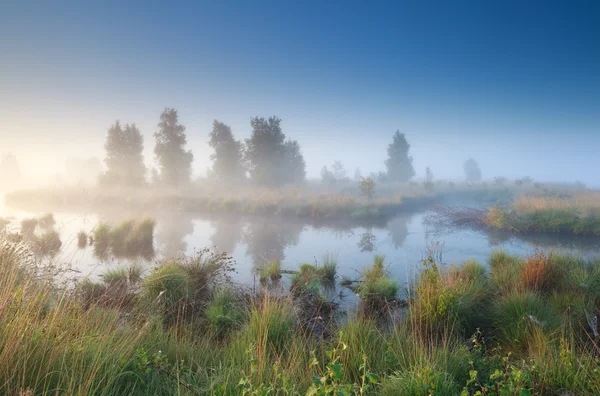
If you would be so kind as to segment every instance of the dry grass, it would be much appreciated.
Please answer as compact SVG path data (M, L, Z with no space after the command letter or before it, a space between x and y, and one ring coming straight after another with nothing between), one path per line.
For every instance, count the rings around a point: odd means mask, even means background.
M583 213L600 210L600 191L585 191L583 192L577 192L572 194L568 197L551 197L529 196L522 196L517 199L514 204L514 210L519 213L524 213L549 210L576 210Z
M521 280L525 288L533 291L547 293L558 289L565 276L565 268L562 268L549 258L544 252L539 251L534 254L527 257L525 266L520 271Z

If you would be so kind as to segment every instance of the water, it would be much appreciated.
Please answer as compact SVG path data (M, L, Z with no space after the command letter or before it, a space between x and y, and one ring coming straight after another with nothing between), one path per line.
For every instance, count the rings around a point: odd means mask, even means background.
M360 270L372 263L374 254L385 255L389 271L392 277L403 283L410 279L420 267L420 261L427 253L428 248L437 243L442 246L442 257L445 264L458 264L471 258L485 264L490 253L495 249L503 249L511 253L523 255L534 252L536 248L568 251L586 256L600 256L600 244L598 238L559 238L555 236L525 237L499 233L493 234L467 229L459 229L440 231L427 220L427 212L400 215L389 221L387 225L375 227L330 226L325 227L304 223L296 219L285 219L273 217L244 217L224 216L208 218L198 214L184 213L163 213L153 216L157 221L154 244L157 256L155 261L145 263L150 269L159 258L193 254L195 250L214 246L216 250L228 252L235 259L237 271L233 276L237 282L252 284L255 280L253 270L273 258L281 258L282 269L295 270L302 263L320 261L327 252L337 256L339 276L356 279ZM63 244L61 251L54 259L58 262L65 263L78 270L78 276L96 278L106 269L129 262L125 260L101 262L94 257L92 248L78 249L76 234L82 230L89 234L102 219L113 223L140 216L122 213L95 213L83 214L55 212L56 228L60 233ZM41 215L45 212L29 212L0 206L0 217L10 217L17 226L22 219Z

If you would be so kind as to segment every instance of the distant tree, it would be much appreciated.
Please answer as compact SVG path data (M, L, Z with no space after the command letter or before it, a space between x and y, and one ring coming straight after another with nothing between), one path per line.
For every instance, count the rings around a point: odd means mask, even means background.
M335 178L339 181L345 179L347 176L347 172L344 166L341 162L336 160L333 164L332 167L332 171Z
M347 172L343 164L339 161L335 161L332 165L332 170L330 171L325 165L321 171L321 176L324 183L332 185L342 181L347 178Z
M397 131L395 132L392 143L388 146L387 153L388 157L385 162L385 164L387 171L387 178L389 181L408 182L415 174L412 162L413 158L409 155L410 145L407 141L404 134Z
M322 182L329 185L333 184L337 181L336 180L333 174L327 167L328 166L323 166L320 173L321 173Z
M475 159L469 158L463 165L465 176L467 182L477 182L481 181L482 177L481 171L479 165Z
M4 154L0 160L0 185L0 190L4 187L10 183L14 188L14 185L22 181L22 176L19 164L15 155L11 154Z
M154 150L159 167L159 171L160 181L168 185L175 186L189 182L191 175L191 166L193 159L193 155L190 150L186 151L184 147L187 143L187 138L185 132L186 127L178 123L178 111L172 108L165 108L160 117L160 121L158 125L159 130L154 135L156 142Z
M243 146L241 142L234 139L231 129L229 126L215 119L213 123L213 128L210 134L209 146L215 151L210 157L213 162L211 176L222 181L233 182L245 179L246 170L243 161Z
M375 181L372 177L369 177L365 178L361 178L360 182L359 183L359 187L362 195L366 197L369 201L372 200L373 197L375 193L376 182Z
M297 141L287 140L281 129L281 119L274 117L265 118L261 117L255 117L251 119L252 134L246 141L245 159L248 165L248 170L251 178L255 183L265 185L281 185L287 183L296 183L304 181L306 176L305 169L306 165Z
M355 171L354 176L354 180L356 181L360 181L361 177L362 179L362 174L359 168L358 167Z
M425 177L424 186L427 191L432 191L434 186L434 178L433 173L430 167L428 165L426 168L426 173Z
M283 173L282 180L284 184L288 180L292 183L296 183L303 182L306 178L306 164L301 151L299 143L295 140L287 140L284 144L284 165L282 169Z
M494 178L494 183L501 186L505 185L507 181L507 178L499 176Z
M105 161L107 171L99 177L102 184L135 185L140 185L144 183L146 170L143 157L143 136L135 124L126 124L122 127L119 121L117 121L109 128L105 145L106 154Z

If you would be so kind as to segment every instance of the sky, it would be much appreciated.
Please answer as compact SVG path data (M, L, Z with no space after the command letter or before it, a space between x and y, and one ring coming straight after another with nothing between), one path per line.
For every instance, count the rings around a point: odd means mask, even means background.
M63 171L66 157L102 157L107 128L116 120L137 124L145 136L145 160L149 167L154 166L153 137L162 109L174 106L187 130L189 147L195 153L194 174L200 177L210 165L208 139L214 118L229 124L238 139L250 136L250 116L280 116L284 133L301 144L309 177L317 177L322 166L340 159L352 175L357 167L364 173L383 170L387 146L396 130L406 133L419 177L429 165L436 177L459 179L464 161L473 156L480 164L485 178L530 176L538 180L580 181L600 187L600 1L408 1L380 2L323 1L103 2L3 1L0 5L0 154L14 152L26 177L45 179Z

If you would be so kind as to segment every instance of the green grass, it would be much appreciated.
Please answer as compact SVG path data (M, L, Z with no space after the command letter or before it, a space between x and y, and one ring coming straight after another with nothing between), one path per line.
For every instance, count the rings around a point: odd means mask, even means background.
M325 254L322 264L323 265L304 263L300 265L299 271L292 276L292 291L297 294L303 294L318 295L325 292L331 291L335 286L334 282L337 272L337 261L331 254Z
M282 277L281 272L281 263L279 259L274 259L269 262L259 269L259 274L260 282L266 283L270 280L275 281Z
M100 223L95 229L93 233L94 247L94 255L104 262L112 257L120 259L132 259L141 258L147 260L151 259L155 256L154 245L154 233L155 221L152 219L143 219L141 220L130 220L124 221L114 227L110 227L107 223Z
M389 303L396 300L399 289L397 282L388 278L384 265L385 256L376 255L372 266L367 268L362 271L362 281L358 287L357 290L362 302L363 308L368 312L381 312L386 309Z
M600 387L597 357L598 346L582 310L594 315L599 309L600 262L553 254L545 255L544 268L558 266L565 269L560 283L531 283L522 273L528 262L536 261L534 274L547 274L538 270L539 256L520 258L496 252L490 256L488 269L473 260L450 268L439 268L433 260L425 260L425 266L411 287L408 305L386 322L378 316L353 313L332 323L331 333L315 333L306 328L301 296L246 291L227 278L232 265L226 256L203 251L186 259L165 261L144 273L140 266L121 267L105 272L101 283L86 279L72 289L57 288L37 277L26 247L0 240L0 393L41 395L60 394L91 395L181 395L266 394L305 395L311 388L316 394L413 395L498 394L498 388L507 394L598 394ZM376 282L387 278L383 257L378 257L363 273L363 282ZM298 272L322 280L325 266L306 264ZM128 304L115 304L115 285L127 284ZM507 276L510 266L517 270L514 279Z

